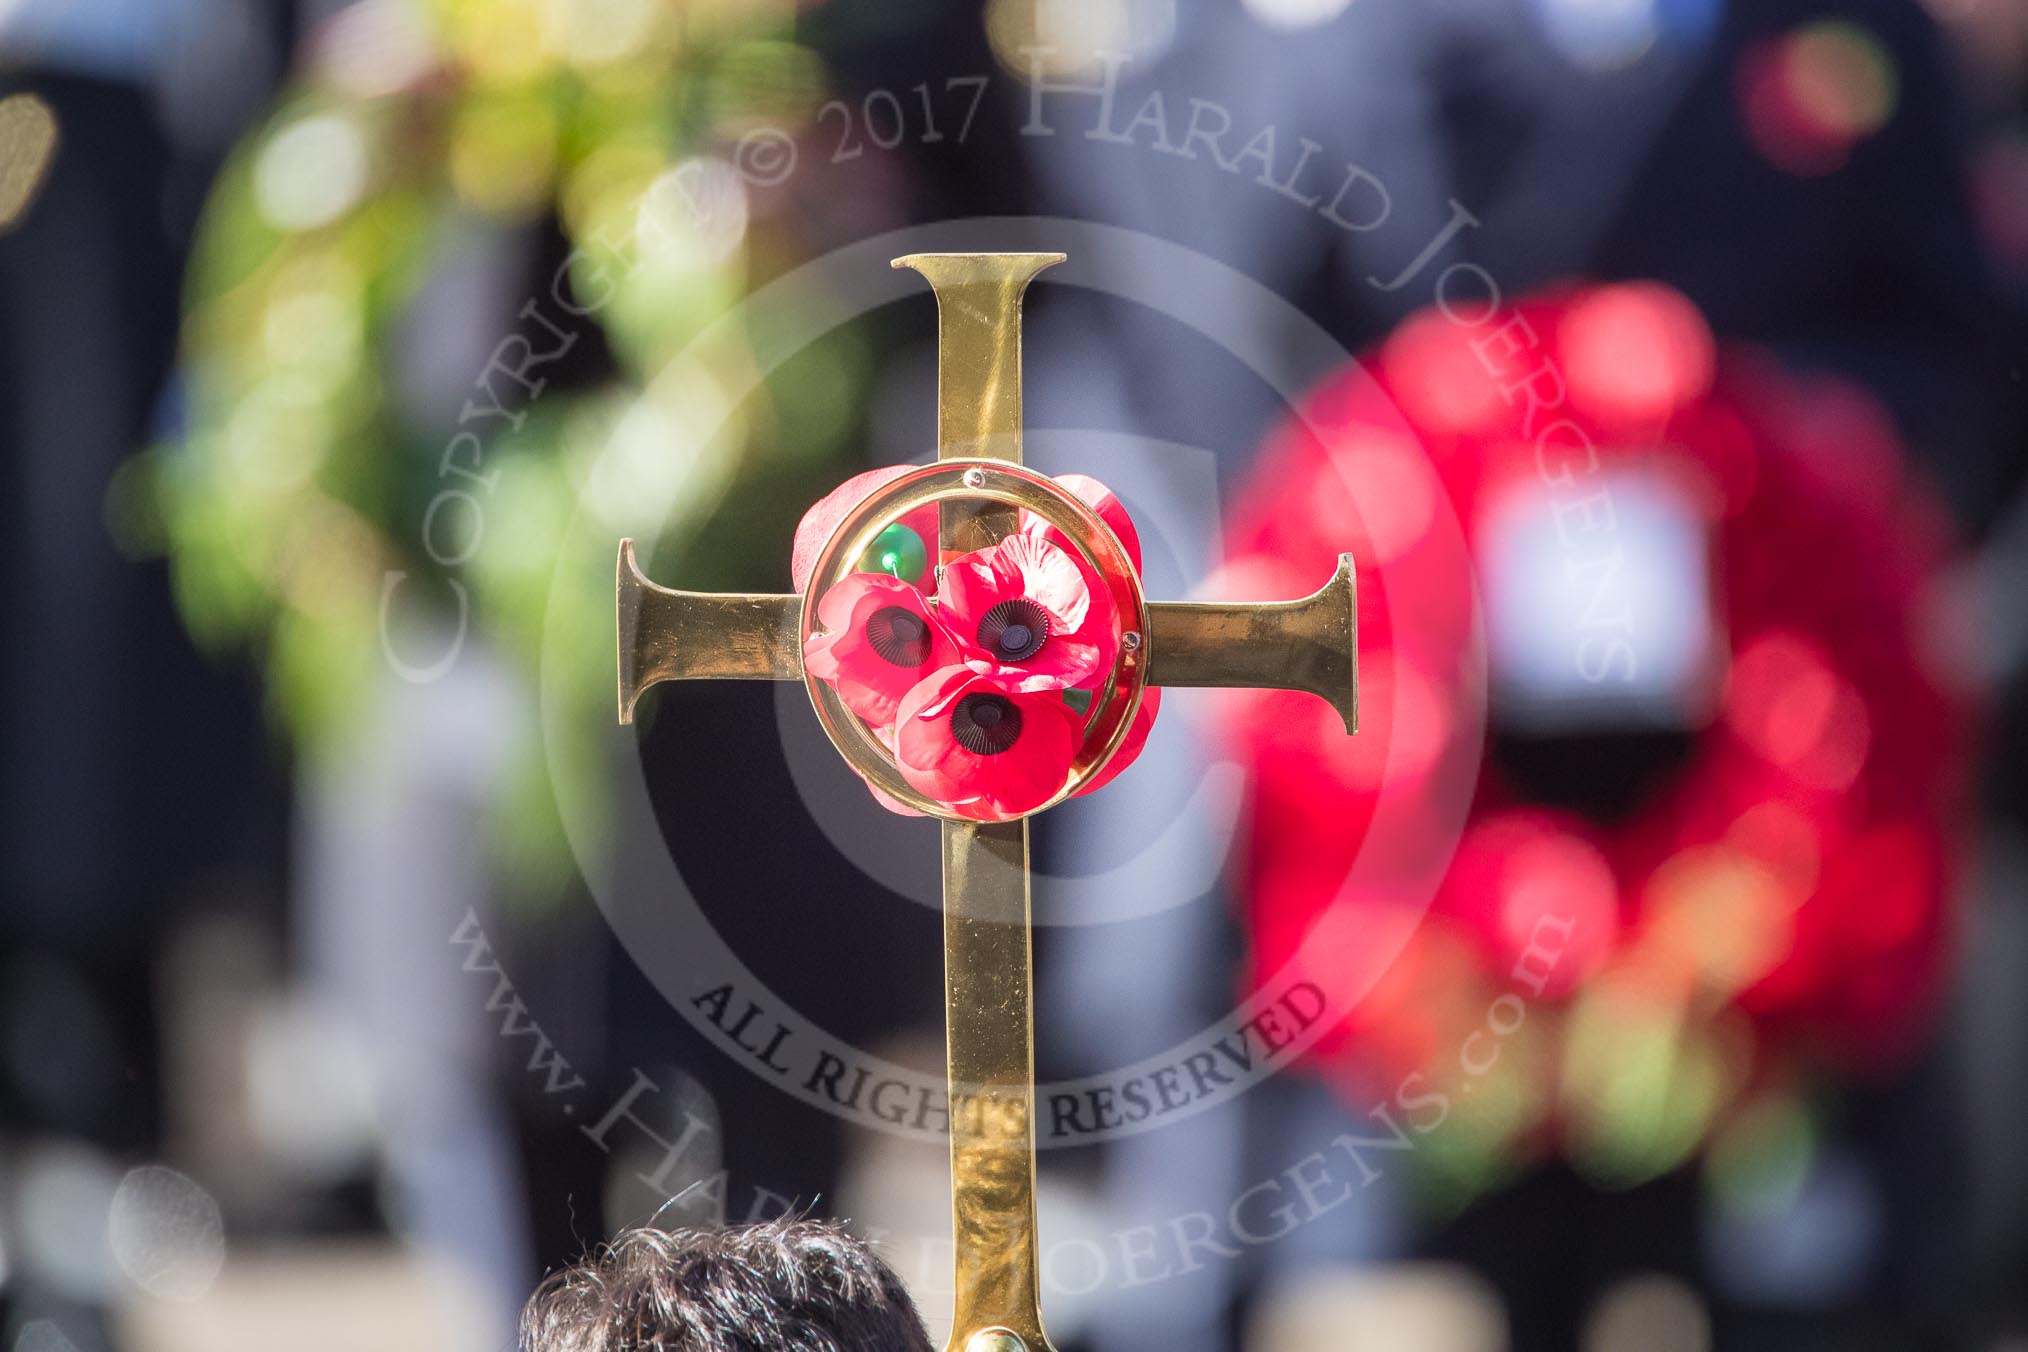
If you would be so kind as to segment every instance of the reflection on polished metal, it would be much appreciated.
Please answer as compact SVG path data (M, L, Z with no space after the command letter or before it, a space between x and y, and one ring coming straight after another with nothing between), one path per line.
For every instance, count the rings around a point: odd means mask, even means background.
M1347 734L1357 732L1356 653L1356 592L1352 556L1342 554L1334 577L1312 596L1291 602L1234 604L1150 603L1149 678L1152 685L1176 687L1275 688L1305 691L1325 699L1342 716Z
M1033 1139L1032 969L1027 821L995 823L943 822L944 937L954 1239L956 1259L952 1349L968 1347L974 1331L993 1327L1012 1330L1032 1348L1047 1349L1039 1302Z
M799 595L695 593L664 588L647 580L637 564L632 540L621 541L617 572L617 617L619 648L619 722L629 724L641 692L659 682L688 679L750 679L795 680L803 678L800 637L803 602Z
M1112 587L1124 627L1119 664L1094 706L1088 738L1056 803L1093 778L1122 744L1147 685L1281 688L1313 692L1329 701L1352 731L1356 721L1356 620L1351 559L1342 555L1336 577L1308 599L1255 605L1148 603L1116 537L1089 508L1036 472L1021 468L1020 305L1026 286L1060 254L917 254L893 261L923 273L936 293L939 314L938 463L899 474L847 515L818 556L804 595L707 595L663 589L641 575L630 540L621 542L617 585L620 722L631 722L640 692L661 681L698 678L805 679L800 656L816 598L851 570L875 534L911 510L936 504L942 551L979 549L1009 534L1022 511L1032 511L1059 530ZM903 782L875 740L824 682L805 680L821 722L853 768L908 805L942 817L947 1036L956 1278L955 1318L947 1352L1052 1352L1040 1319L1034 1169L1032 961L1027 820L986 824L956 818Z
M1062 253L988 254L923 254L895 258L891 266L916 270L930 282L938 303L939 335L937 434L939 457L1021 460L1021 300L1029 284L1041 271L1065 260Z
M1024 1352L1024 1345L1020 1338L1009 1330L1001 1329L985 1329L973 1335L965 1347L965 1352Z
M1014 1352L1023 1346L1054 1352L1042 1327L1039 1287L1033 1121L1033 982L1027 821L990 824L945 820L942 827L947 1044L955 1279L954 1321L948 1348L974 1352ZM1062 254L989 256L913 255L894 261L923 273L937 296L939 318L938 459L971 457L1021 463L1020 299L1035 274L1063 259ZM1018 511L963 514L947 502L940 510L940 547L945 553L990 545L1014 530ZM962 478L976 493L987 485L986 470L973 466Z

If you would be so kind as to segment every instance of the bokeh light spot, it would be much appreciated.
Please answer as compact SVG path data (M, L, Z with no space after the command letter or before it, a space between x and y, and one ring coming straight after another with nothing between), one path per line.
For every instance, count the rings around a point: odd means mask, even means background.
M745 238L750 216L744 183L730 162L712 155L689 158L654 181L644 195L636 222L635 238L644 259L686 267L715 265L729 258Z
M1721 846L1681 851L1655 871L1643 900L1649 923L1645 939L1664 968L1687 963L1702 986L1727 995L1744 988L1774 967L1791 948L1795 900L1767 868L1735 849Z
M1500 874L1499 930L1513 968L1543 982L1542 996L1559 999L1596 971L1612 948L1619 929L1617 887L1611 868L1602 854L1589 843L1565 833L1546 830L1532 836L1513 850Z
M0 233L10 228L22 217L39 190L54 159L59 141L58 121L47 103L34 94L17 93L0 100ZM7 7L0 3L0 15Z
M1413 420L1440 432L1465 433L1485 426L1505 409L1497 385L1486 373L1461 330L1436 311L1426 311L1406 320L1384 344L1381 358L1394 396Z
M1603 288L1573 305L1557 330L1571 399L1582 411L1613 421L1662 421L1709 391L1716 367L1716 348L1711 332L1696 306L1672 288L1656 283L1631 283Z
M1679 1278L1653 1274L1623 1279L1601 1295L1585 1321L1581 1352L1709 1352L1712 1342L1710 1315L1695 1290Z
M1662 20L1660 0L1536 0L1537 15L1546 36L1564 59L1586 70L1604 71L1630 66L1654 48L1661 35Z
M368 159L363 136L355 120L340 113L307 116L276 131L259 153L254 174L255 197L262 215L274 226L285 231L309 230L336 220L360 199L366 187Z
M1095 73L1112 58L1147 60L1159 55L1173 41L1176 23L1176 0L988 0L983 18L992 53L1004 68L1023 79L1039 75L1050 79Z
M1244 8L1255 18L1268 27L1293 30L1315 26L1330 21L1349 8L1351 0L1243 0Z
M112 1201L109 1228L113 1257L127 1277L143 1290L159 1298L180 1301L198 1300L210 1290L222 1267L226 1250L220 1208L208 1192L187 1176L165 1166L149 1165L130 1170L117 1188Z
M478 97L461 104L450 136L449 169L452 185L465 202L483 212L508 213L532 211L550 192L558 155L558 129L554 115L546 100L520 96Z
M1757 754L1815 787L1835 792L1850 786L1862 767L1871 739L1871 726L1863 701L1854 689L1829 668L1810 646L1788 634L1773 634L1754 641L1735 661L1726 692L1726 718L1733 730Z
M1349 524L1356 520L1364 529L1368 550L1359 551L1361 559L1379 565L1390 564L1427 535L1435 519L1439 486L1426 456L1415 443L1402 436L1361 426L1348 439L1347 454L1318 462L1313 487L1318 515Z
M361 99L393 95L423 78L439 59L427 23L411 0L358 0L334 13L310 38L310 61L317 72L339 90Z
M1811 24L1752 48L1742 58L1737 81L1742 115L1750 139L1771 165L1799 176L1823 175L1843 167L1857 143L1890 122L1899 100L1900 72L1887 48L1867 30L1849 22L1832 20Z
M547 37L551 48L568 61L583 68L618 62L644 50L655 31L656 25L669 19L669 8L655 0L551 0Z

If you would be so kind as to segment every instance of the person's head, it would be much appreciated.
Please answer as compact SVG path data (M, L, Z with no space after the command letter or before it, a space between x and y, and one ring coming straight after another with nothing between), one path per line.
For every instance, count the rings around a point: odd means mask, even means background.
M718 1229L628 1231L575 1266L551 1274L538 1289L522 1314L521 1339L526 1352L932 1352L927 1333L899 1279L868 1247L836 1226L805 1219Z

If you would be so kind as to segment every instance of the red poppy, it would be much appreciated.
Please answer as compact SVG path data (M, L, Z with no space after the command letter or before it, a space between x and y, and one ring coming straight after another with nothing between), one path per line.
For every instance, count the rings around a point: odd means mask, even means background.
M947 565L938 590L939 613L951 633L967 648L966 659L996 672L1014 688L1023 692L1074 688L1109 671L1117 654L1113 604L1108 593L1091 588L1069 551L1030 535L1014 535L994 546L963 555Z
M806 640L804 658L807 672L833 686L849 710L878 729L891 725L902 697L928 674L959 661L959 648L917 588L884 574L855 573L828 590L818 601L818 619L822 629Z
M1027 692L1005 674L959 665L936 672L916 685L902 701L895 727L896 762L905 780L918 791L971 819L985 821L1009 820L1038 809L1062 788L1081 738L1079 720L1055 691Z

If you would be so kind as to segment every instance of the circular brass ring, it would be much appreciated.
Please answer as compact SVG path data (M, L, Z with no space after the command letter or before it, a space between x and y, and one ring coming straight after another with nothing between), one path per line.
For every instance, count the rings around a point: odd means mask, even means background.
M916 509L953 500L980 500L1031 511L1061 532L1109 587L1121 631L1148 633L1147 603L1137 571L1114 533L1088 506L1046 476L1021 465L999 460L952 459L912 468L883 484L841 520L818 555L803 594L800 640L805 646L816 630L818 598L849 575L879 532ZM1034 811L1041 811L1070 797L1100 773L1125 740L1145 691L1146 649L1121 643L1115 664L1088 713L1083 740L1063 788ZM974 820L918 792L903 779L888 752L826 682L805 674L805 683L818 716L830 739L854 770L891 797L922 813L952 821ZM931 548L932 567L941 561L941 549Z

